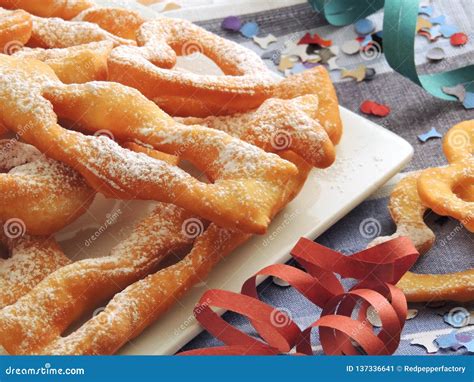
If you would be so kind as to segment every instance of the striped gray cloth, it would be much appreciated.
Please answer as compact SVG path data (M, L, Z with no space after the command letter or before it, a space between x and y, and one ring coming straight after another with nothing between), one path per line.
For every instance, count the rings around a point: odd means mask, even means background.
M350 80L341 80L338 72L332 72L340 104L358 114L360 104L367 98L390 106L393 112L384 119L372 118L376 122L403 137L415 147L414 159L404 171L411 171L428 167L442 165L446 163L441 147L441 140L431 140L422 144L416 137L434 127L443 134L452 126L461 121L474 118L474 110L466 110L458 103L442 101L433 97L411 82L389 69L382 54L371 61L364 60L359 56L344 57L343 53L338 62L340 66L352 68L362 63L377 70L377 75L373 80L360 83ZM316 32L325 38L331 38L336 46L344 41L355 37L353 27L337 28L331 26L307 4L298 4L293 6L240 16L244 21L257 21L264 35L271 33L280 39L275 48L281 47L287 39L296 39L308 31ZM426 221L437 234L437 242L431 251L422 257L415 266L414 271L420 273L443 273L463 270L474 267L473 247L474 236L465 230L459 230L457 221L430 213ZM363 203L315 241L344 253L352 253L363 250L371 239L360 236L359 225L366 218L376 219L381 225L380 235L392 234L395 228L387 209L388 198L386 193L380 192ZM419 309L417 318L407 321L402 334L402 340L396 354L427 354L423 347L410 345L412 340L449 333L453 328L444 322L441 313L461 304L450 303L436 310L424 304L410 304L409 308ZM417 40L416 56L420 71L426 73L455 68L474 62L473 40L463 48L452 48L447 39L430 45L421 35ZM280 287L267 280L259 288L263 300L271 305L284 308L291 312L292 319L305 328L319 317L320 311L291 288ZM435 1L436 14L445 14L450 24L458 26L474 40L474 8L471 0L451 1ZM237 41L261 54L263 50L239 34L225 32L220 27L222 18L198 22L201 26L224 37ZM220 345L219 341L204 332L188 344L183 350ZM426 50L434 46L442 46L449 57L437 64L426 63ZM246 319L231 313L226 313L224 317L237 328L251 334L256 334ZM315 330L313 336L313 347L315 354L323 354ZM381 27L382 13L371 16L377 27ZM436 354L465 354L466 350L462 348L456 352L441 350ZM456 231L455 240L443 240ZM463 304L467 309L474 310L474 303ZM474 325L462 329L474 332ZM269 60L269 66L277 70Z

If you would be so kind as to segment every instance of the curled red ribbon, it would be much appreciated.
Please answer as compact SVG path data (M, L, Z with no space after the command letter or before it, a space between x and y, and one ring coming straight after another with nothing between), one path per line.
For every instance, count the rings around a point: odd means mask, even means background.
M359 354L378 355L393 354L398 347L407 312L407 303L404 294L395 285L405 272L409 270L418 258L419 254L408 237L400 237L349 256L330 249L305 238L301 238L291 252L294 259L303 266L306 271L288 265L278 264L263 268L244 283L240 294L223 290L212 289L205 292L194 310L194 315L203 328L223 342L225 346L199 349L178 353L182 355L267 355L286 354L295 348L297 355L312 355L311 334L313 328L318 328L320 341L324 352L331 355L355 355ZM259 300L256 285L256 276L275 276L286 281L316 306L322 308L321 318L302 331L286 313ZM235 312L248 318L261 338L255 338L233 327L212 310L211 306ZM371 305L378 314L382 325L377 334L367 318L367 310ZM345 278L357 279L358 283L347 292L335 274Z

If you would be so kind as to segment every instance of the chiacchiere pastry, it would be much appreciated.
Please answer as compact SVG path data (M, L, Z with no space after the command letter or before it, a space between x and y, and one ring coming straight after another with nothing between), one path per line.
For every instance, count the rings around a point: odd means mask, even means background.
M443 149L450 164L446 167L430 168L408 175L397 184L390 197L389 208L392 217L397 227L396 233L391 236L376 238L370 245L375 245L395 237L406 236L412 240L421 255L431 249L435 240L435 235L424 221L424 213L430 209L441 215L450 216L460 221L468 230L473 231L474 223L474 197L472 193L474 180L474 168L472 140L474 136L474 120L463 122L451 128L444 138ZM474 299L474 269L469 269L465 271L446 274L417 274L410 272L404 275L397 285L403 290L409 301L432 301L439 300L470 301Z
M335 146L341 138L342 126L335 92L325 68L319 67L283 80L274 77L256 54L185 21L162 19L146 22L136 12L115 8L99 8L87 1L48 1L40 8L30 1L0 1L0 5L13 10L0 10L0 41L8 43L12 29L22 30L21 44L6 55L0 53L0 135L14 135L16 139L1 141L0 180L3 190L0 208L2 224L11 219L25 225L25 233L0 236L9 256L0 260L0 345L10 354L113 354L162 315L188 289L205 278L216 264L255 233L263 233L273 217L297 195L313 167L327 168L335 161ZM116 199L150 199L158 202L152 212L138 223L128 236L103 257L72 262L50 236L85 212L97 191ZM223 69L224 76L194 76L173 68L177 55L190 53L195 43ZM145 65L153 74L146 83L127 83L125 70L140 73ZM190 162L207 177L207 181L198 180L177 166L182 159ZM82 315L103 306L109 300L102 312L86 321L80 328L64 335ZM183 251L188 253L175 264L162 268L162 262ZM164 86L156 93L157 83Z

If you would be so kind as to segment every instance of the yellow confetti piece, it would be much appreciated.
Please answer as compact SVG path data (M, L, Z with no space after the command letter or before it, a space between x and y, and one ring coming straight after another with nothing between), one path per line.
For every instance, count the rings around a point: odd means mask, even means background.
M162 2L162 0L138 0L139 3L143 5L147 6L158 3Z
M416 32L420 31L422 29L429 29L432 27L432 23L427 19L422 17L418 17L416 27Z
M365 77L366 73L366 66L364 65L359 65L356 69L350 70L346 69L342 69L341 74L341 78L351 77L357 80L357 82L361 82Z
M168 3L167 3L163 9L162 8L161 12L165 12L173 10L180 9L181 7L180 5L172 2Z
M281 72L285 72L288 69L294 68L293 67L295 63L294 59L293 59L289 56L282 56L278 68Z

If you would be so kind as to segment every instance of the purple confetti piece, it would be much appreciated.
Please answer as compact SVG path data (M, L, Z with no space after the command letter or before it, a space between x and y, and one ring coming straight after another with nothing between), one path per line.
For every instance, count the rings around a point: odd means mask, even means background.
M235 32L239 31L242 25L242 23L239 17L235 16L228 16L223 20L221 25L222 29Z
M455 336L459 343L467 343L473 340L474 339L472 335L470 333L464 332L462 333L457 333Z
M448 334L439 336L435 341L439 346L440 348L445 349L451 348L455 350L456 350L463 346L463 345L459 343L458 339L456 337L456 330L454 330Z
M306 69L310 69L314 67L319 66L320 64L315 62L311 62L307 61L309 62L304 62L303 64Z

